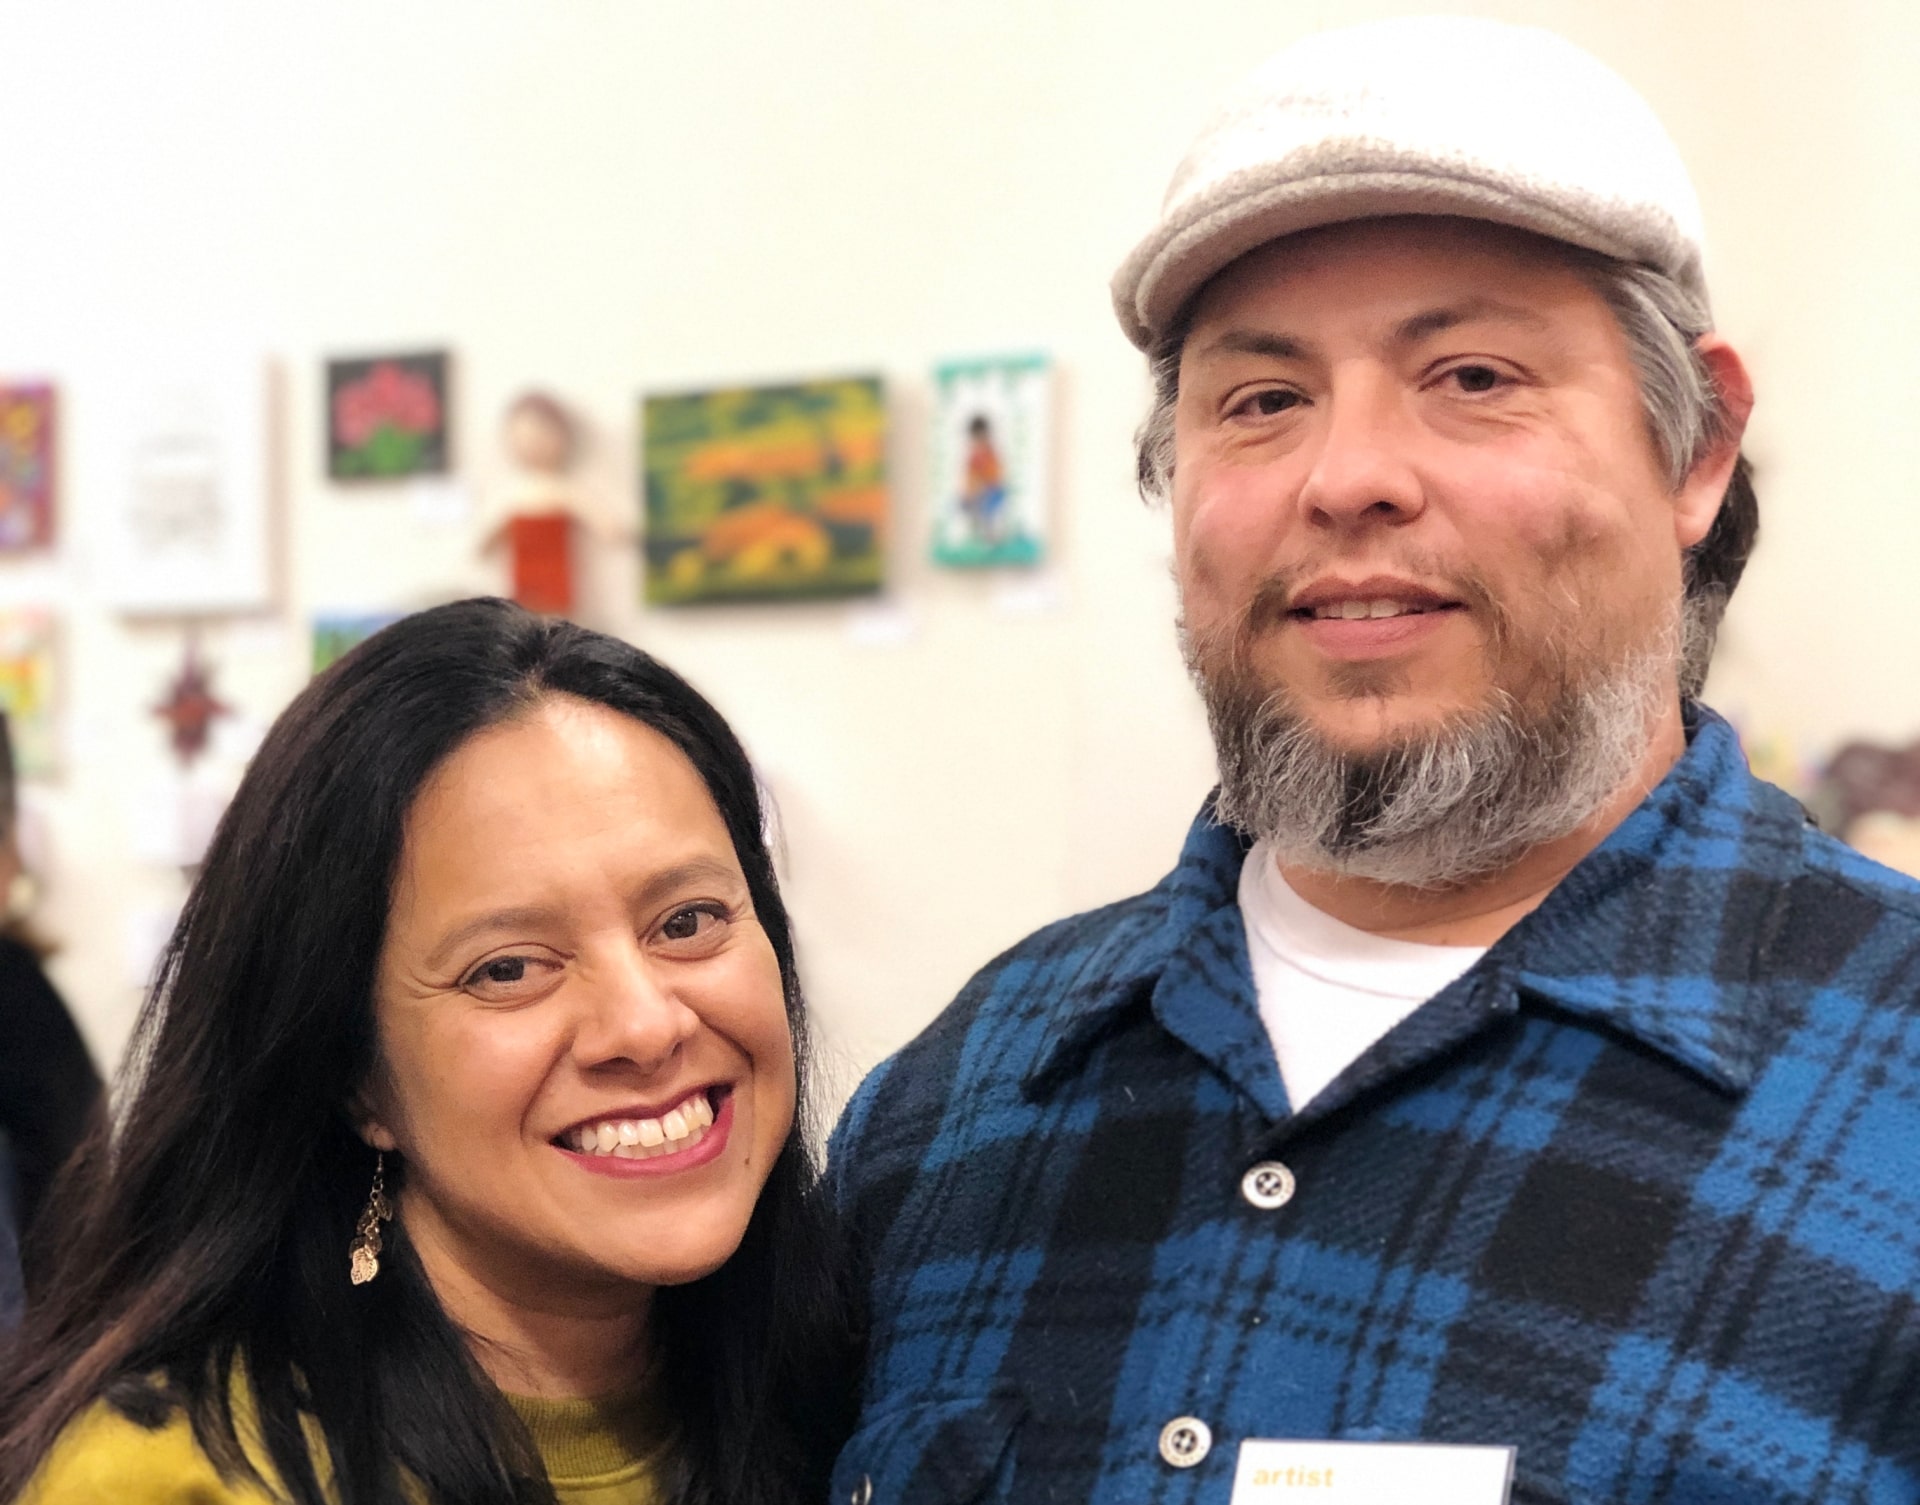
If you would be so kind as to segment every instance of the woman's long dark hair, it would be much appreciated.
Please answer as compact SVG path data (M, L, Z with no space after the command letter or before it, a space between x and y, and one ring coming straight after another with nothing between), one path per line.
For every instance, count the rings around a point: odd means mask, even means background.
M268 1460L298 1505L325 1505L299 1417L317 1419L331 1455L332 1495L346 1505L400 1505L402 1468L443 1505L516 1505L553 1499L537 1454L436 1299L397 1222L377 1281L356 1290L347 1281L347 1249L368 1190L371 1155L349 1126L348 1105L374 1060L373 988L407 811L430 773L467 739L557 693L604 705L661 732L693 762L722 814L783 978L804 1114L809 1050L790 929L762 832L761 805L749 761L723 719L682 679L629 644L495 600L471 600L416 614L377 634L312 683L274 724L220 825L159 969L128 1054L117 1129L98 1133L80 1161L87 1183L59 1212L26 1325L0 1360L0 1500L20 1491L65 1424L102 1396L149 1425L183 1406L201 1447L229 1473L250 1469L234 1427L230 1383L239 1364L251 1386ZM738 1253L712 1277L656 1292L648 1335L677 1427L669 1497L692 1505L818 1500L846 1415L851 1348L835 1242L820 1203L805 1124L798 1124L774 1166Z

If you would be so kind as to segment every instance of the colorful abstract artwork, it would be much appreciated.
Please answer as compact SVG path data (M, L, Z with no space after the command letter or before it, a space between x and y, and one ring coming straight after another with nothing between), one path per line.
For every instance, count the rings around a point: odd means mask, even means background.
M950 362L935 369L936 398L932 444L935 506L932 558L949 567L1032 566L1043 561L1047 542L1051 429L1051 367L1044 355Z
M648 397L643 403L644 596L652 605L841 596L877 591L883 581L889 498L886 475L886 412L882 383L876 378L850 378Z
M312 673L318 675L356 646L383 628L399 620L404 613L381 614L325 614L316 616L312 623Z
M0 554L44 548L52 545L55 492L55 394L47 384L0 385Z
M43 777L57 772L59 762L56 714L56 623L51 611L41 608L19 608L0 611L0 707L7 715L17 771L24 777Z
M449 417L449 358L443 351L328 361L326 385L327 474L336 481L377 480L447 472L450 462Z

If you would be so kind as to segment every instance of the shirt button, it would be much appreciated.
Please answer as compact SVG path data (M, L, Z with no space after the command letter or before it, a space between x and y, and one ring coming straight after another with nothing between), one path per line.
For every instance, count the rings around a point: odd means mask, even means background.
M1284 1206L1294 1195L1296 1188L1295 1177L1288 1167L1277 1161L1264 1161L1253 1166L1244 1175L1241 1182L1242 1195L1254 1207L1264 1210L1273 1210Z
M1166 1424L1159 1437L1159 1451L1164 1461L1177 1468L1190 1468L1202 1462L1210 1451L1212 1443L1211 1431L1205 1422L1193 1417L1178 1417Z
M872 1495L872 1488L870 1476L864 1475L850 1493L849 1505L869 1505Z

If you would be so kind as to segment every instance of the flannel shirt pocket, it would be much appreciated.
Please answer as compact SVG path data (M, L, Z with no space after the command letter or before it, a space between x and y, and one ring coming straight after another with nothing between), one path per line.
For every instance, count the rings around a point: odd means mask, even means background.
M1003 1498L1013 1436L1027 1411L1019 1394L1004 1390L973 1397L919 1401L870 1412L842 1450L833 1469L830 1499L838 1505L983 1505Z

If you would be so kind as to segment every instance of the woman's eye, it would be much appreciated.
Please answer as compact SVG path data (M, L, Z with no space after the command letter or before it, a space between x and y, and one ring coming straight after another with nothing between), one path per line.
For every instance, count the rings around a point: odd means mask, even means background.
M515 997L524 996L530 984L537 984L548 974L538 959L526 956L501 956L481 963L462 980L461 987L483 997L504 995Z
M670 915L662 925L661 933L668 940L687 940L696 938L717 925L722 917L715 909L707 906L689 906Z
M1263 389L1242 400L1233 411L1254 416L1269 417L1276 416L1298 405L1301 400L1299 393L1284 389Z
M1485 393L1500 385L1502 380L1501 373L1487 365L1466 365L1455 368L1448 373L1460 390L1470 393Z

